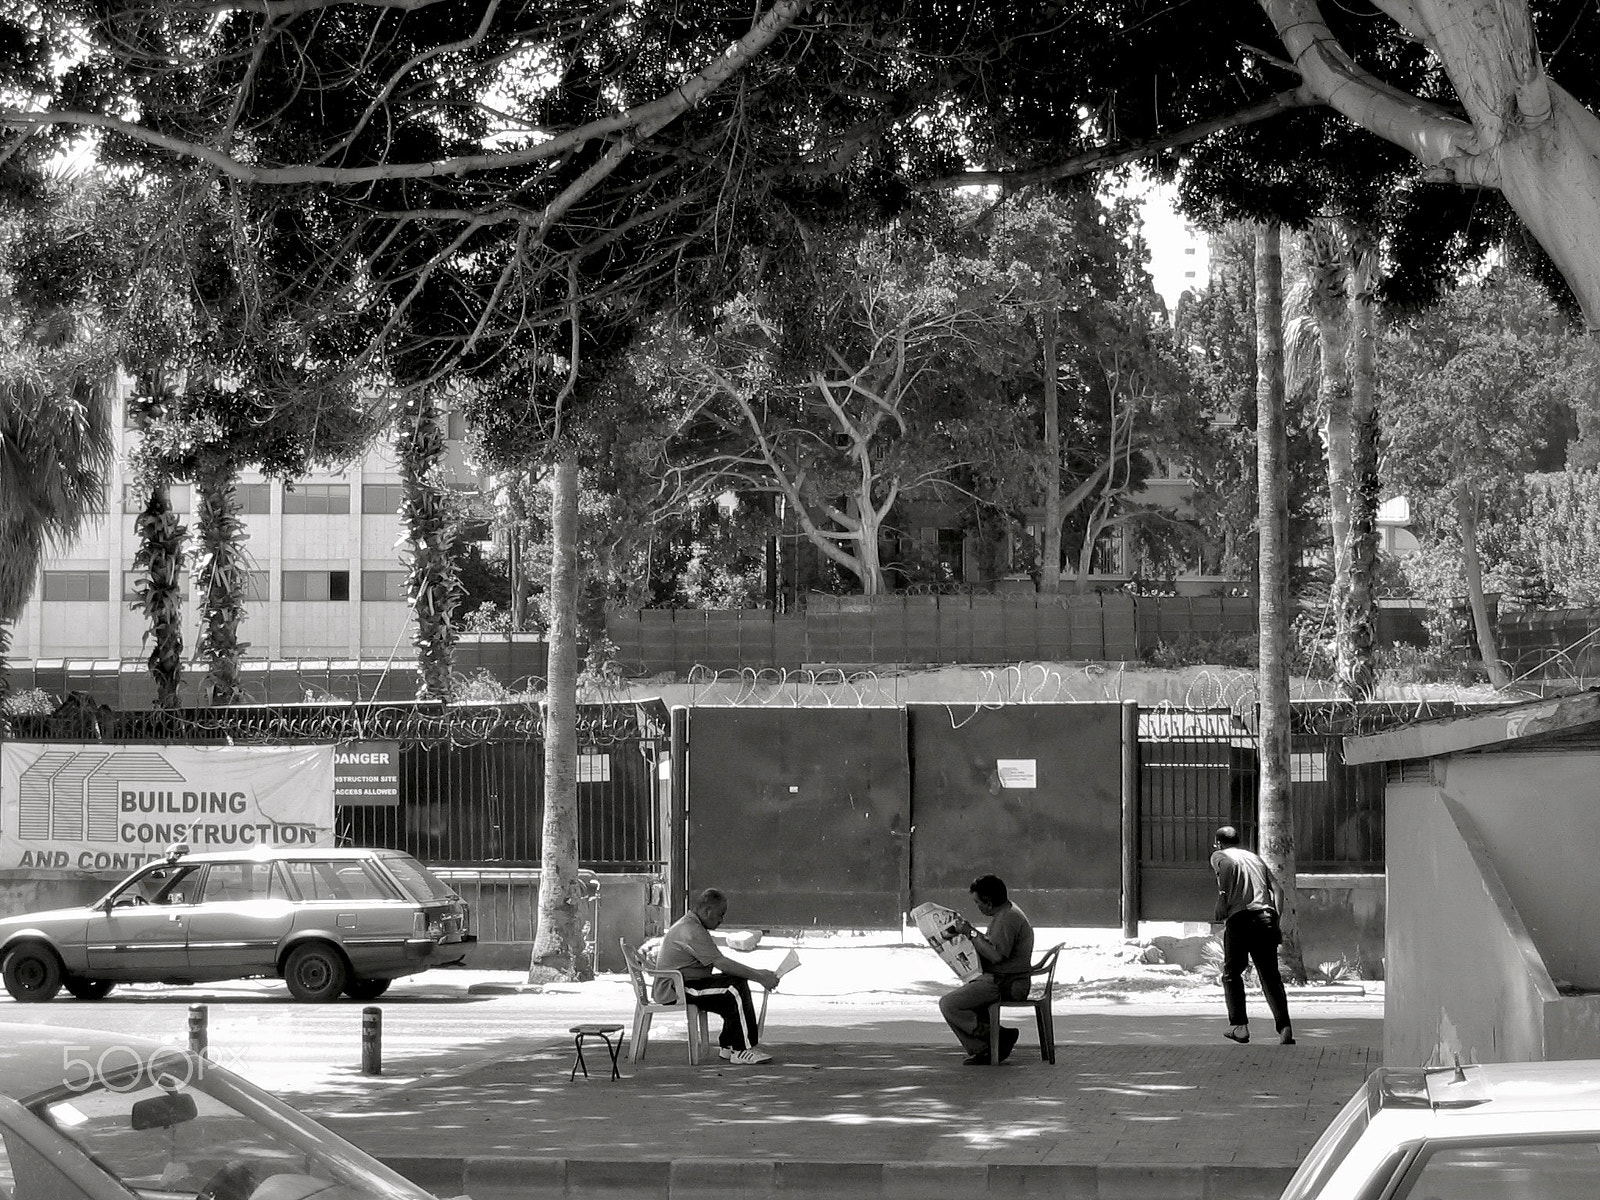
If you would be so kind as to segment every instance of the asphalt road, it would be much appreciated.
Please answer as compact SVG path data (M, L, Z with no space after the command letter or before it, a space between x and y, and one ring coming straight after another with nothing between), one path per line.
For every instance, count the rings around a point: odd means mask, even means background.
M71 1055L70 1027L87 1027L179 1045L187 1044L190 1005L205 1004L211 1059L290 1099L319 1099L319 1107L341 1094L361 1095L520 1054L550 1042L568 1040L570 1025L601 1020L631 1025L634 1000L623 976L604 975L593 981L521 991L519 974L444 969L397 981L382 999L384 1072L377 1078L360 1073L363 1004L349 1001L318 1005L293 1002L280 981L248 981L194 986L120 985L104 1000L88 1002L62 995L48 1004L18 1004L0 994L0 1020L61 1027L64 1055ZM858 985L836 975L827 980L796 975L771 1001L766 1042L780 1056L784 1042L857 1042L940 1044L950 1038L937 1012L936 997L950 985L936 962L927 977L903 977ZM1221 1036L1221 994L1212 1000L1109 1003L1057 1002L1055 1022L1058 1041L1110 1044L1212 1044ZM1334 1044L1381 1044L1382 1000L1371 997L1292 998L1299 1040ZM659 1017L651 1036L652 1052L675 1053L683 1037L681 1022Z

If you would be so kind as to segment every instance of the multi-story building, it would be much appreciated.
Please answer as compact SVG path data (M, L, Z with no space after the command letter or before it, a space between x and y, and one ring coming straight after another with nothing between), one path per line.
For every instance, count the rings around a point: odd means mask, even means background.
M382 442L342 470L310 472L290 485L245 471L238 487L252 566L242 638L250 643L245 657L386 660L410 656L411 621L400 554L400 476L391 445ZM137 434L123 422L120 453L108 480L103 510L76 542L45 559L35 592L13 628L11 659L131 659L146 654L144 617L131 606L137 590L135 520L145 500L126 465ZM474 490L478 481L464 459L464 422L455 414L448 416L448 476L453 485ZM185 656L192 656L198 639L198 606L193 589L186 588L184 627ZM172 489L173 505L185 518L193 514L192 488L179 484ZM117 418L125 415L119 398Z

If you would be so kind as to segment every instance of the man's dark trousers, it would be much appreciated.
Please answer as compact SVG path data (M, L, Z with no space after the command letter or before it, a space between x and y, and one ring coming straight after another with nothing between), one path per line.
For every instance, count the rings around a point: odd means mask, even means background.
M704 1010L722 1016L723 1024L718 1044L733 1051L754 1047L758 1041L758 1023L748 981L743 978L715 972L710 977L685 981L685 989L694 1004Z
M1253 962L1266 1001L1274 1017L1275 1027L1280 1033L1290 1025L1286 996L1277 961L1277 951L1281 938L1277 913L1271 910L1244 910L1227 918L1223 933L1223 967L1221 976L1229 1023L1235 1027L1247 1024L1243 975L1247 960Z

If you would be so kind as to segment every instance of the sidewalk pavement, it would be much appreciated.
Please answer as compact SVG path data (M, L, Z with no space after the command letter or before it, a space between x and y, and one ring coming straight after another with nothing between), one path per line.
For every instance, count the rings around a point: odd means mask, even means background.
M307 1111L441 1196L470 1195L475 1200L595 1197L664 1200L744 1196L948 1200L1045 1195L1080 1200L1262 1200L1276 1196L1317 1137L1381 1058L1381 1001L1319 1000L1309 988L1292 995L1299 1045L1227 1043L1216 1000L1145 1005L1056 1001L1057 1063L1042 1062L1031 1021L1009 1063L969 1068L924 998L903 1013L873 1008L854 1026L829 1020L792 1024L775 996L765 1039L775 1061L758 1067L687 1063L682 1021L657 1017L644 1062L621 1058L622 1079L613 1081L605 1048L591 1038L584 1045L589 1074L570 1082L572 1039L526 1038L475 1064L421 1075L383 1092L306 1097Z

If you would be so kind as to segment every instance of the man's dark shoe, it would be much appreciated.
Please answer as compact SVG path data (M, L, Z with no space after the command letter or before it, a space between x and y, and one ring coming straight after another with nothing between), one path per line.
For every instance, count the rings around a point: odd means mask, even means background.
M1017 1028L1001 1027L998 1061L1002 1063L1008 1059L1020 1036L1020 1032Z
M975 1066L982 1065L990 1065L992 1060L988 1050L984 1049L974 1053L970 1054L963 1059L963 1065Z
M1292 1029L1286 1028L1278 1031L1280 1044L1285 1045L1294 1045L1296 1044Z

